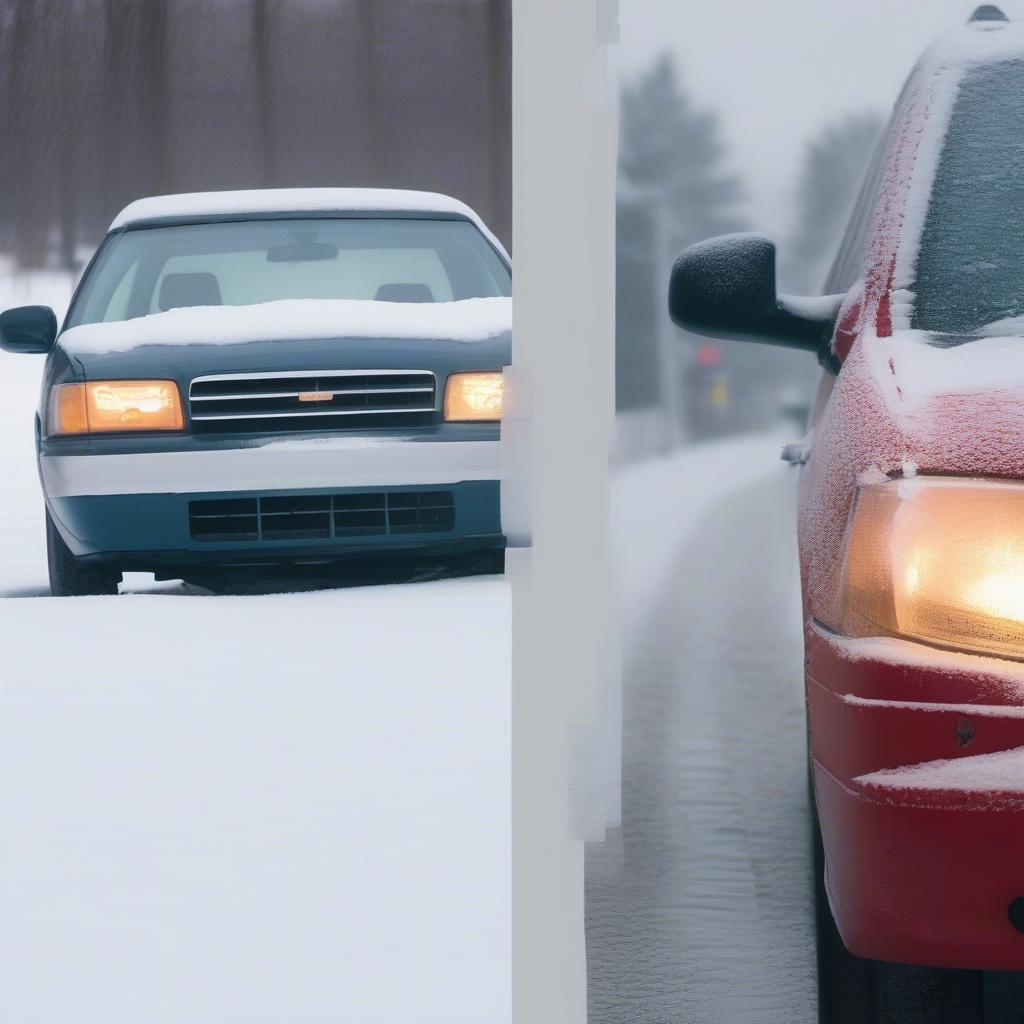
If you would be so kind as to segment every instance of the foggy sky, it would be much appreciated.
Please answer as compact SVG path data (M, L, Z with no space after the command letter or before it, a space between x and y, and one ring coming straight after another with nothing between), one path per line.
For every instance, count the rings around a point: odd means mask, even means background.
M874 108L888 114L905 78L922 50L941 31L964 23L977 4L963 0L620 0L621 66L625 76L668 47L679 57L685 86L696 100L719 111L734 167L745 179L751 194L750 212L758 226L778 236L788 227L795 179L806 140L832 116ZM999 5L1010 18L1024 18L1024 0L1006 0Z

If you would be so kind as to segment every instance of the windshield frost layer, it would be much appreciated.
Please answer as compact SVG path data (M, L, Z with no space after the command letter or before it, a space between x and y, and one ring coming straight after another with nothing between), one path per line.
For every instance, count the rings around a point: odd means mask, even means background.
M473 224L459 220L376 218L305 218L240 221L142 228L112 236L84 281L69 315L68 326L127 320L180 307L249 305L286 299L357 299L400 302L442 302L511 295L511 275L502 260Z
M956 334L992 333L985 327L1024 316L1024 62L1014 60L971 68L964 77L952 114L933 185L919 251L914 289L916 296L911 326L920 330ZM1007 333L1024 334L1024 320L1002 326Z

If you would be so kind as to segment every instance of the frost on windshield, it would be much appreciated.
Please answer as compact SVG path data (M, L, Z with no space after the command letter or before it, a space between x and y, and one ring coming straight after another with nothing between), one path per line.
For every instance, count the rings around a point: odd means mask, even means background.
M1012 324L1013 333L1020 333L1019 319L1024 313L1024 130L1024 59L974 66L964 75L938 164L917 258L914 313L910 325L921 330L953 334L992 333L985 327L999 322L1002 331Z

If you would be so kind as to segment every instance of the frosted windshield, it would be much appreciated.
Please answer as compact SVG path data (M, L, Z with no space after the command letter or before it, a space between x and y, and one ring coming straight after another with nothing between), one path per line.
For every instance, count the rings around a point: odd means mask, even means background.
M1024 61L1006 61L972 68L965 75L952 114L933 185L917 260L914 309L911 326L926 331L959 334L1024 333Z

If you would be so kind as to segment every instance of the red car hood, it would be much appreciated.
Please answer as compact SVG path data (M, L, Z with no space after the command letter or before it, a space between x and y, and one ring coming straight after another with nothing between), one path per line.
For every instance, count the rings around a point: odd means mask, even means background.
M925 472L1012 477L1024 477L1024 337L989 337L972 340L925 335L907 331L885 338L865 338L865 368L885 396L891 421L901 440L904 458Z

